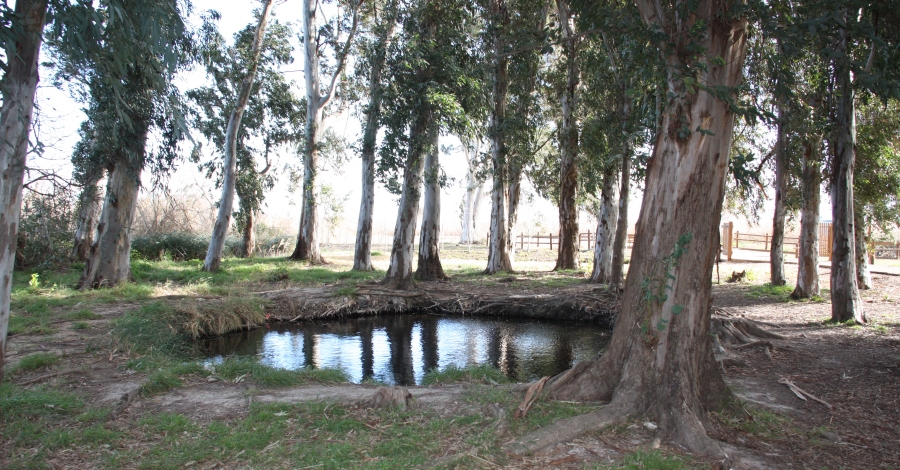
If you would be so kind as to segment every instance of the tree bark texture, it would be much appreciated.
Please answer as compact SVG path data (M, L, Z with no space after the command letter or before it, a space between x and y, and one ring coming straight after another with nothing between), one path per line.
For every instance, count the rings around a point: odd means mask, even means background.
M239 256L245 259L254 257L256 239L255 238L255 213L251 210L247 214L242 227L242 241Z
M854 206L853 187L856 137L854 96L849 66L837 60L834 69L834 116L833 159L831 181L833 236L831 275L832 320L836 322L844 322L852 320L862 324L866 322L858 287L855 251L856 247L854 224ZM842 51L846 51L849 33L845 29L837 48Z
M636 1L645 23L664 32L675 47L666 48L669 98L647 171L646 187L620 314L608 349L597 361L582 362L552 380L548 392L556 398L611 402L598 414L589 417L593 426L611 423L637 414L659 425L659 435L703 456L723 458L722 448L706 434L712 423L707 412L724 404L730 396L714 359L709 335L711 320L711 275L718 248L717 242L734 117L727 103L702 90L686 88L679 71L694 66L698 81L712 88L739 86L746 50L746 19L727 15L729 3L703 0L687 16L676 19L662 16L664 10L653 0ZM692 41L680 32L702 25L706 34L694 44L705 52L700 64L679 55ZM571 427L571 422L562 422L556 429Z
M396 22L393 15L386 14L380 19L382 23L371 64L369 90L369 102L365 112L366 117L361 150L362 172L361 198L357 233L355 245L353 270L360 271L374 271L371 258L375 183L375 155L378 129L381 114L382 90L382 76L386 58L386 51L394 30Z
M617 198L619 190L619 172L614 168L609 168L604 175L601 191L601 200L600 211L597 217L597 226L594 253L593 268L590 280L593 283L607 284L611 282L612 273L613 246L615 239L616 227L619 216L618 212L619 208Z
M70 258L79 261L85 261L88 257L91 246L94 242L97 226L101 213L103 197L99 186L99 182L103 175L102 168L90 175L82 188L78 204L79 212L74 239L73 248Z
M576 43L577 39L571 23L573 16L566 0L556 0L564 41L562 47L566 60L567 78L565 89L560 97L562 120L559 130L560 163L559 212L559 240L558 257L554 270L578 269L580 265L578 245L578 210L576 201L578 181L577 159L579 140L578 129L575 115L576 93L580 78L578 64L576 59L577 51Z
M97 239L91 247L90 254L79 282L81 289L88 289L104 287L113 287L121 283L132 281L130 266L130 257L133 220L140 188L140 166L130 164L128 159L120 150L120 155L108 170L108 180L103 209L97 232ZM135 151L143 152L147 136L148 123L135 122Z
M223 163L222 195L220 200L215 224L212 233L210 242L202 270L210 272L215 272L219 270L223 255L226 238L230 227L235 197L235 189L237 177L237 143L243 115L250 98L257 69L258 61L265 33L267 20L275 0L268 0L263 7L252 47L252 62L242 81L234 109L231 113L226 129L225 142L225 153Z
M857 281L860 290L868 290L872 288L872 278L868 263L868 254L867 239L865 231L865 223L861 211L857 211L854 207L855 213L855 224L854 222L856 247L855 252L857 271Z
M507 34L506 27L510 21L505 0L492 0L490 5L491 11L491 32L493 44L494 60L493 68L492 109L489 134L491 145L491 156L493 171L491 225L487 266L485 270L486 274L512 271L509 249L511 245L508 232L508 165L505 127L508 87L508 56L504 54L503 34Z
M321 87L319 64L318 30L316 18L318 2L314 0L303 0L303 47L305 79L307 102L306 131L306 139L303 151L304 176L303 181L303 199L300 224L297 243L291 256L291 260L306 261L312 264L321 264L325 262L320 251L318 237L318 205L316 199L316 180L319 164L319 146L321 139L320 129L322 124L324 107L330 102L334 95L336 83L343 70L347 54L357 28L358 12L361 2L353 4L353 17L352 26L346 42L341 50L335 52L337 63L330 82L323 94Z
M389 288L401 290L406 290L414 287L412 261L418 208L421 197L422 182L425 164L425 157L429 150L431 140L428 135L431 127L435 125L433 114L429 109L419 110L415 117L410 132L410 145L409 160L404 170L403 187L400 200L394 234L389 267L382 284Z
M440 224L441 200L439 148L439 131L435 128L430 131L431 143L430 148L425 158L423 215L419 246L418 261L415 276L416 280L445 280L450 278L443 271L439 253L441 228Z
M822 179L820 151L821 147L821 140L814 139L805 143L802 164L802 182L801 231L799 239L798 273L796 286L790 297L794 299L804 299L819 295L819 274L818 270L819 258L819 216L820 192Z
M633 153L630 137L624 142L619 201L618 218L612 252L612 263L610 273L610 278L608 283L609 289L620 291L624 289L624 264L626 253L629 223L628 217L631 179L631 160ZM626 99L625 111L626 121L631 111L631 101Z
M20 35L8 44L5 56L8 68L0 82L0 93L2 97L2 108L0 112L0 275L2 279L0 283L0 382L2 382L10 308L12 276L21 210L23 181L33 114L35 90L39 79L38 66L42 37L48 5L47 0L17 0L14 9L16 16L22 19Z
M478 156L480 149L480 139L476 139L474 148L470 148L464 143L464 153L467 161L466 190L462 207L460 244L471 244L476 242L477 238L475 229L476 221L477 207L480 202L481 189L484 183L478 179L477 171L478 161Z
M782 286L786 284L783 259L786 209L785 204L786 178L786 158L785 125L786 127L784 106L779 101L778 108L777 134L775 146L775 204L770 255L770 281L773 286Z

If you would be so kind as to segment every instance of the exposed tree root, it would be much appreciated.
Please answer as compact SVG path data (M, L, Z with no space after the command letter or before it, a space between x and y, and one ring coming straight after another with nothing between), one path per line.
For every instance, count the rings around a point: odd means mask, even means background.
M556 444L573 440L585 433L602 428L609 425L624 421L624 414L610 406L606 406L594 412L556 421L552 424L539 429L520 438L504 447L504 451L510 456L524 456L529 455Z

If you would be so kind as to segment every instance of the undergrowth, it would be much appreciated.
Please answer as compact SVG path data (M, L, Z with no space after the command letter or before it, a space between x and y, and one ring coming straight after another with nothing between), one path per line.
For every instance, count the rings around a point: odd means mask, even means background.
M219 378L226 380L246 380L263 387L282 387L299 385L311 383L340 383L349 381L346 375L338 369L322 369L306 368L295 370L288 370L271 367L260 363L255 358L247 357L231 357L216 365L214 369Z
M476 365L462 368L452 365L442 370L433 369L424 374L422 381L422 386L435 385L443 385L462 382L466 383L499 384L511 383L511 380L504 375L501 371L488 365Z

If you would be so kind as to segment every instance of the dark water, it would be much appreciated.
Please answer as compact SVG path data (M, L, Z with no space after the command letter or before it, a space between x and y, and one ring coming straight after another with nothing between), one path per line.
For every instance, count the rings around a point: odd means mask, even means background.
M577 361L595 358L609 341L610 331L594 325L502 318L482 318L430 315L394 315L337 320L324 323L285 323L215 338L208 343L208 357L216 359L231 355L257 356L263 364L279 368L294 369L306 367L342 369L353 382L371 379L390 384L408 385L419 384L425 372L434 369L442 370L452 365L459 367L488 363L516 381L528 381L565 370Z

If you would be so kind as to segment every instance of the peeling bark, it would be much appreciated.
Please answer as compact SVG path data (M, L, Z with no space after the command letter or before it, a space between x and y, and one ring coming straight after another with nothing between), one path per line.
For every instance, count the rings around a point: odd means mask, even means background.
M831 270L832 321L838 322L855 321L863 325L867 321L863 310L857 282L857 272L855 250L853 181L854 177L856 136L854 96L849 66L838 60L834 68L834 100L836 100L834 111L833 161L832 166L831 187L833 230L833 240ZM840 51L846 51L849 32L843 29L841 40L836 47Z
M623 151L623 156L620 187L618 216L614 244L612 249L613 255L608 286L612 290L620 291L624 289L624 278L623 274L629 223L628 218L631 176L631 160L633 151L630 139L627 139ZM631 109L630 100L626 100L626 116L630 115Z
M410 133L410 150L407 164L404 170L403 187L400 200L394 234L389 268L381 284L393 289L404 290L414 287L412 263L413 249L418 208L421 197L421 190L425 164L425 157L429 150L429 144L433 141L428 134L428 130L436 125L432 112L427 110L420 110L414 118Z
M616 169L608 169L604 176L601 192L601 205L597 220L596 240L594 250L593 270L590 279L591 283L607 284L611 282L612 276L613 245L615 240L619 206L617 199L619 189L618 185L619 173Z
M31 128L36 87L39 79L38 66L42 37L48 5L47 0L35 0L31 1L17 0L14 11L17 17L22 18L21 31L7 45L5 55L8 68L0 81L0 93L2 97L2 108L0 112L0 280L0 359L0 381L2 383L10 310L12 275L15 262L15 254L21 208L23 180L28 150L28 138Z
M424 182L425 189L424 194L423 217L420 235L418 263L415 278L419 280L446 280L450 278L443 271L439 253L441 228L440 223L440 175L441 169L439 159L439 134L438 130L433 130L430 149L425 159Z
M804 299L819 295L819 275L818 271L819 257L819 217L820 191L822 179L820 164L821 160L820 156L821 140L816 140L805 142L802 166L802 188L801 231L799 240L798 273L796 286L790 297L794 299Z
M103 174L101 169L90 175L81 192L78 205L79 210L72 252L70 256L71 260L85 261L88 257L91 246L94 242L97 226L101 213L103 197L99 186L99 182Z
M558 257L554 270L578 269L580 265L578 253L578 210L576 202L578 181L577 159L579 140L578 129L575 115L576 93L580 78L578 65L576 60L577 50L577 38L573 29L573 15L566 0L556 0L564 40L563 47L567 72L567 81L565 89L560 97L562 112L562 120L559 130L560 164L559 213L559 242Z
M243 78L235 107L230 116L226 130L225 141L225 153L223 163L222 195L220 200L216 219L202 271L215 272L219 270L223 255L225 242L231 223L237 177L237 143L243 115L250 98L266 28L268 18L275 0L268 0L263 7L252 47L252 62L249 69ZM251 214L248 219L253 219Z
M713 88L739 86L746 52L746 19L724 14L731 4L701 0L692 14L677 21L663 15L658 3L650 0L636 1L644 22L666 34L676 47L666 48L668 100L661 128L648 166L646 187L620 315L609 346L599 360L582 362L553 379L548 385L550 395L561 399L608 402L601 420L614 423L638 414L658 424L660 435L698 455L724 460L722 448L706 434L714 425L707 412L724 405L730 396L716 364L709 338L711 319L711 275L718 248L717 242L734 118L728 104L703 90L687 88L676 71L696 66L697 81ZM698 65L677 54L691 41L678 32L702 25L706 32L695 46L706 52ZM712 60L720 56L725 62Z
M867 238L865 232L865 223L861 211L855 211L855 235L856 245L855 252L857 271L857 281L860 290L868 290L872 288L872 279L868 264L868 255Z

